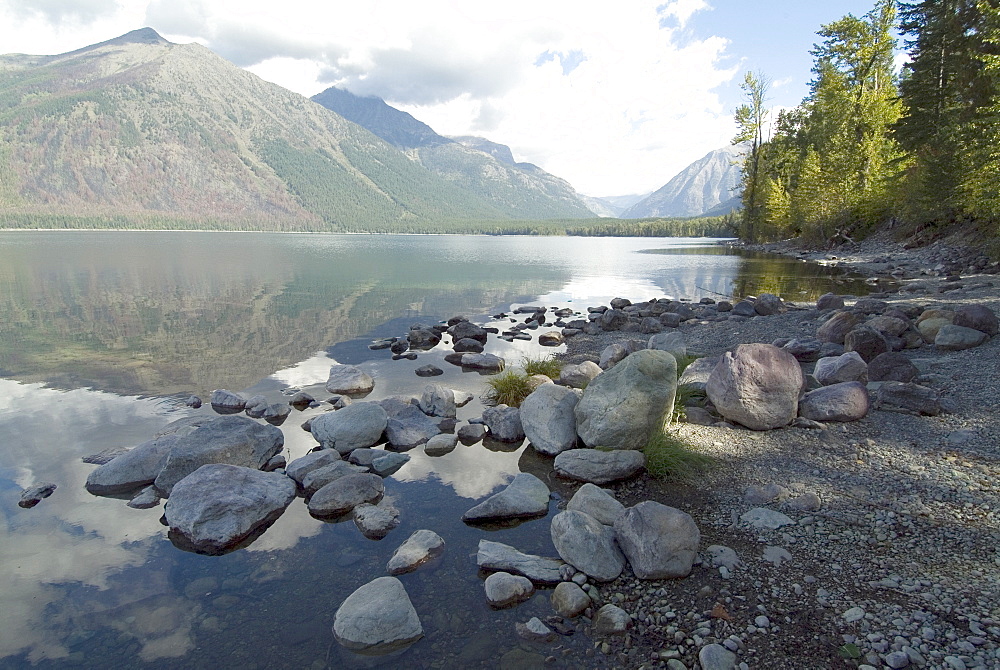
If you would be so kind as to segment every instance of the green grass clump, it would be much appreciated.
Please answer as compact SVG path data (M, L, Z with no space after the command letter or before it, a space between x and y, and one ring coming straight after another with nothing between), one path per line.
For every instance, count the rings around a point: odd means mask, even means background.
M646 469L652 475L659 478L669 478L689 482L693 481L700 473L712 467L715 463L714 459L707 455L696 451L686 444L675 434L662 430L654 434L647 443L643 450L646 460Z
M487 380L487 388L481 397L484 403L493 406L503 404L513 407L519 407L524 399L531 393L532 389L527 374L510 370L494 376Z
M671 419L672 422L680 422L685 416L685 409L687 405L698 404L698 401L706 397L705 391L696 388L687 384L677 385Z
M522 367L526 375L530 376L538 374L544 375L552 379L558 378L562 367L562 363L551 355L546 357L535 359L528 357L522 358Z

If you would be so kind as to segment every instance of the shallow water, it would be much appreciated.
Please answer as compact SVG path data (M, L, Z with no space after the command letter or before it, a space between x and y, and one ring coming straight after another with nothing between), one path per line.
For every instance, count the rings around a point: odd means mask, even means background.
M82 486L92 468L81 458L108 448L138 445L170 421L197 413L182 404L186 396L223 388L281 399L293 388L321 391L332 362L359 364L377 379L371 399L419 392L428 381L481 394L484 378L445 363L444 348L421 354L417 361L391 361L389 352L368 350L371 339L403 334L413 321L432 323L460 313L479 323L510 324L487 316L528 303L581 310L622 295L636 301L655 297L698 298L778 292L790 300L810 300L830 289L862 295L865 283L836 276L825 268L767 256L749 257L701 240L588 238L369 236L130 232L29 232L0 234L0 583L0 667L122 666L153 667L365 667L381 662L342 651L329 632L339 603L357 587L381 575L392 552L414 529L431 528L447 540L441 560L401 578L423 623L425 637L399 657L380 659L389 667L494 667L505 652L553 653L517 640L513 623L551 614L547 589L514 609L495 612L487 606L474 557L480 538L506 542L525 552L554 556L546 517L503 529L468 527L460 515L523 470L538 472L548 465L524 445L494 451L480 444L433 458L416 448L409 463L386 480L386 499L401 510L401 525L381 541L366 540L350 521L326 524L311 517L300 498L250 546L217 558L177 550L158 521L163 509L133 510L122 499L92 497ZM316 446L299 424L321 410L294 411L282 427L289 461ZM513 362L558 351L527 342L492 341L487 350ZM29 511L16 506L22 488L42 480L58 484L54 494ZM557 664L577 667L590 643L579 633L556 642L571 650ZM446 370L441 377L421 379L412 370L431 362ZM479 400L458 411L460 420L480 415Z

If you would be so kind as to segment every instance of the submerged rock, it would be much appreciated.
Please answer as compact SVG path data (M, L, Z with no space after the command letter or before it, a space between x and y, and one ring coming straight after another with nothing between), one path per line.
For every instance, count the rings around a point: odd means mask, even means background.
M416 531L395 550L386 567L390 575L397 575L412 572L422 565L442 554L445 547L445 541L436 533L430 530L423 529Z
M529 599L536 592L532 581L525 577L504 572L494 572L485 579L484 586L487 600L492 607L498 609L506 608Z
M24 490L21 495L18 503L19 507L27 509L36 506L41 500L50 496L56 489L58 485L51 483L38 483Z

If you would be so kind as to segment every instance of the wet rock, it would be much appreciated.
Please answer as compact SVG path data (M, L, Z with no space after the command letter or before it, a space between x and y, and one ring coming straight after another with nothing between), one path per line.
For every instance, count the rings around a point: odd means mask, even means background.
M391 506L374 505L367 503L363 503L354 508L353 516L355 524L366 538L374 540L382 539L392 530L400 525L399 511Z
M445 547L445 541L436 533L429 530L423 529L416 531L396 549L389 561L386 568L390 575L398 575L412 572L429 561L441 555Z
M95 495L112 495L127 492L152 483L162 469L171 450L180 438L173 433L147 441L124 453L92 471L88 476L85 486L87 491Z
M525 577L504 572L494 572L485 579L484 586L487 600L492 607L498 609L506 608L529 599L535 593L535 588L532 582Z
M273 425L281 425L291 412L291 407L286 403L272 403L266 407L262 416L269 423Z
M820 384L827 385L853 381L867 383L869 366L858 353L852 351L839 356L827 357L818 360L814 369L813 375Z
M485 347L483 343L475 339L469 338L464 338L454 342L453 351L460 353L482 353Z
M419 407L422 412L430 416L445 417L455 417L457 413L457 406L455 400L455 392L449 388L439 384L429 384L424 387L419 402Z
M303 391L298 391L290 398L289 402L292 406L299 407L306 407L315 402L315 398L311 395Z
M538 343L542 346L554 347L559 346L564 343L564 339L563 334L559 331L549 331L539 335L538 339Z
M515 627L516 631L519 637L530 642L549 642L555 638L555 633L550 629L536 617L532 617L527 623L516 622Z
M363 395L370 393L374 388L375 383L373 378L357 366L337 364L331 366L328 379L325 386L327 391L334 394Z
M477 564L480 569L503 571L524 576L536 584L547 585L556 584L562 581L561 569L565 564L561 560L522 553L513 547L500 543L487 540L480 540L478 547Z
M156 506L160 503L160 498L156 491L154 486L150 485L144 488L133 496L127 504L127 506L136 509L148 509Z
M286 468L286 475L293 479L297 484L302 485L304 477L314 470L315 470L333 463L342 461L342 456L335 450L318 450L309 453L299 458L292 461Z
M441 339L440 335L435 331L428 328L418 328L409 330L407 334L407 343L411 348L425 350L430 349L440 343Z
M706 386L708 397L722 416L755 430L767 430L784 426L791 422L797 415L799 393L806 383L799 364L791 354L769 344L741 344L732 352L727 352L713 371Z
M645 467L645 457L642 452L634 450L624 450L606 451L591 449L573 449L557 454L554 463L555 472L558 476L596 484L605 484L634 476Z
M440 428L436 422L425 414L417 406L408 406L389 416L385 430L385 434L390 445L396 450L408 450L425 443L431 438L441 433Z
M869 395L865 385L855 381L829 385L806 393L799 402L799 413L802 417L816 421L835 421L846 422L860 420L867 415L869 408Z
M18 503L19 507L27 509L34 507L42 500L50 496L56 489L58 485L51 483L38 483L22 491Z
M490 407L484 410L483 419L493 439L503 442L516 442L525 438L518 408L510 407L501 404L495 407Z
M561 616L571 618L578 616L593 604L589 596L576 584L572 582L560 582L556 587L550 597L550 601L554 610Z
M519 414L523 432L535 450L548 455L555 455L575 446L577 438L575 410L579 397L576 392L567 387L553 384L542 384L537 388L522 402Z
M584 512L605 525L613 525L615 520L625 512L625 507L609 492L591 483L585 483L577 491L567 505L566 509Z
M463 521L476 522L515 518L529 518L546 514L548 509L549 490L546 484L533 475L526 473L519 473L507 487L469 510L462 517Z
M415 369L415 374L420 377L430 377L443 375L444 371L440 368L434 365L428 364Z
M552 541L561 558L581 572L598 581L609 581L618 577L624 567L624 557L616 544L614 531L588 515L579 511L568 510L558 514L552 519L551 530Z
M244 410L249 417L254 418L261 418L269 403L264 395L255 395L247 399L245 403Z
M387 452L383 455L380 455L373 459L369 467L373 473L382 477L387 477L399 470L404 465L410 461L410 455L391 452Z
M457 447L458 438L456 435L446 434L441 434L433 437L424 445L424 451L428 456L437 457L443 456L453 451Z
M615 536L635 575L641 579L684 578L690 573L700 540L700 532L692 517L684 512L653 501L644 501L626 510L614 523Z
M468 424L459 428L457 434L459 440L465 445L472 445L482 440L486 434L486 426L479 424Z
M314 493L309 500L308 507L311 514L320 517L338 516L349 512L362 503L375 503L380 500L384 492L384 485L381 477L377 475L368 473L352 473L336 479L328 483Z
M282 474L265 472L245 467L220 463L210 463L202 466L173 485L170 498L166 503L164 514L172 533L178 534L198 552L212 554L221 553L246 538L258 529L271 523L280 516L295 497L295 486L292 480Z
M223 389L213 390L210 397L210 404L215 408L231 411L242 411L246 405L246 401L240 394Z
M368 655L381 655L405 649L423 636L423 630L416 612L402 583L394 577L379 577L356 590L341 604L334 618L333 631L336 641L348 649Z
M360 402L349 405L338 411L324 413L314 418L310 427L310 432L323 448L335 450L344 456L355 449L371 447L379 441L387 426L388 419L386 411L377 403L369 402Z
M941 327L934 338L934 344L937 349L944 351L958 351L976 347L983 343L988 337L984 332L971 328L949 324Z
M462 355L460 362L461 366L473 369L480 370L498 372L504 369L505 363L503 358L490 354L484 354L466 353Z
M559 377L556 383L563 386L581 389L585 388L597 375L601 374L602 370L599 365L591 361L584 361L583 363L566 365L561 369Z
M647 443L651 435L662 428L672 410L676 390L677 370L676 361L672 355L664 351L646 349L634 353L613 368L596 377L587 387L575 410L578 434L585 444L592 447L605 447L617 450L640 449Z
M465 339L472 339L484 344L487 342L488 335L488 331L481 327L468 321L461 321L448 328L448 332L452 337L455 342Z
M260 424L248 418L237 416L223 416L204 423L192 432L182 436L174 443L162 468L153 482L160 493L167 497L176 483L205 464L221 463L259 469L283 448L283 436L281 430L273 426Z
M202 399L195 395L190 395L185 402L186 406L196 409L200 408L202 405Z
M620 608L612 604L606 604L599 609L595 615L594 620L594 629L600 635L615 635L624 634L633 623L629 614Z

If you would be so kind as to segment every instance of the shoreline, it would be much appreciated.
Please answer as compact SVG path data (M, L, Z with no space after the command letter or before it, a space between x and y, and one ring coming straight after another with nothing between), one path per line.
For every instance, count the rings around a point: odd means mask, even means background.
M701 562L685 580L640 582L628 573L599 589L603 598L630 612L636 625L625 639L596 636L596 654L615 667L698 668L698 649L712 642L727 645L748 668L1000 668L1000 446L1000 405L995 392L1000 374L1000 338L995 337L976 348L946 353L927 346L902 352L920 367L923 381L937 390L950 411L934 418L873 410L862 421L826 424L821 431L789 427L760 433L741 428L677 424L678 435L694 448L713 457L718 465L691 484L655 480L647 475L608 487L626 507L650 498L693 515L701 531ZM976 270L977 257L943 243L910 251L884 236L830 252L808 251L790 245L758 245L758 250L829 262L871 277L884 276L900 283L898 292L876 295L891 307L903 304L935 308L974 302L1000 313L1000 278L979 272L956 279L959 264ZM825 316L811 304L797 304L784 313L736 322L684 322L680 327L690 351L714 356L739 344L813 335ZM614 331L568 338L565 361L596 360L604 346L620 340L649 336ZM788 514L793 524L773 530L748 527L739 517L757 506ZM733 548L741 563L725 570L708 565L710 544ZM821 503L816 511L795 510L787 501L804 494L816 495Z

